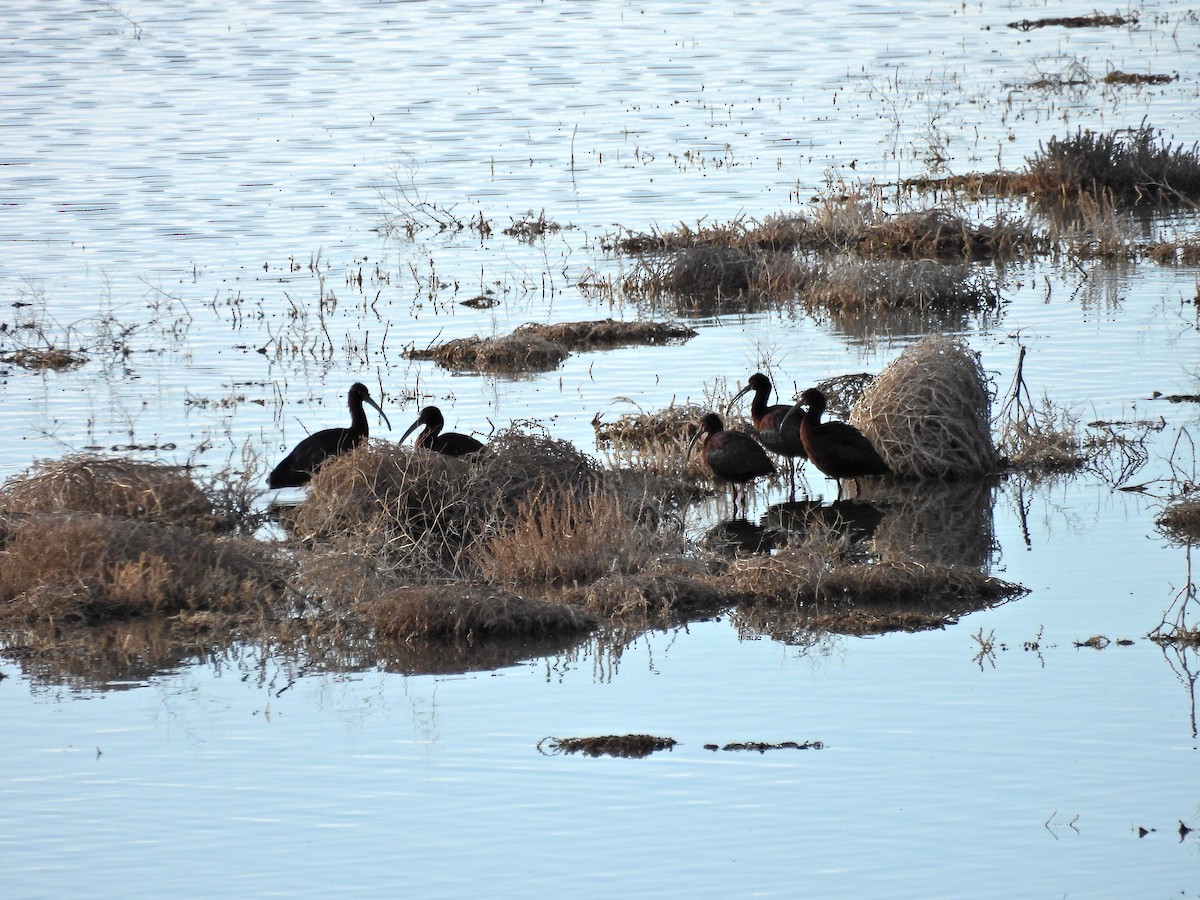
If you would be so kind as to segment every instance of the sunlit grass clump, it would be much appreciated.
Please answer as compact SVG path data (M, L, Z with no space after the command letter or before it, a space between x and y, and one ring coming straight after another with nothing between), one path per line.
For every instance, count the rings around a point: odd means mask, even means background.
M850 419L872 442L896 475L903 477L944 479L979 476L996 471L1000 461L991 434L991 394L978 356L961 341L938 335L930 335L905 350L876 377L863 393Z
M220 538L154 522L83 513L34 513L2 520L4 552L0 556L0 618L9 622L34 621L93 624L137 616L207 610L239 617L270 615L270 605L283 594L283 572L255 542Z
M212 501L182 467L111 457L76 455L61 459L40 462L26 472L6 482L0 490L0 510L12 513L76 511L191 526L210 527L214 524Z

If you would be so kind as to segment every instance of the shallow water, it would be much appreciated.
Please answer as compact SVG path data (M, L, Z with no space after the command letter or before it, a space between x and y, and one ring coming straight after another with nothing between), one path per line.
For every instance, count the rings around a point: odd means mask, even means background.
M785 397L823 377L879 369L920 335L897 325L869 332L792 309L697 318L700 335L682 346L575 354L556 372L513 380L451 374L403 359L403 348L474 334L505 333L523 322L666 315L576 287L629 265L600 250L604 235L800 210L829 180L892 179L928 171L934 148L951 172L1016 167L1050 136L1151 123L1175 144L1196 140L1198 19L1172 2L1143 6L1138 28L1011 31L1014 20L1081 13L1070 5L778 4L285 2L78 8L24 3L6 13L0 124L8 149L0 182L0 261L5 351L35 339L87 352L87 365L58 374L0 366L8 439L0 448L0 476L84 447L146 446L145 457L266 467L314 425L341 424L350 381L380 387L397 430L435 401L452 429L482 432L527 418L592 452L594 414L658 409L770 367ZM1194 891L1200 843L1178 825L1200 826L1192 654L1178 657L1146 639L1190 577L1186 550L1169 546L1153 527L1173 464L1194 477L1195 406L1149 399L1154 391L1195 394L1197 270L1143 265L1017 266L998 275L1004 307L991 317L944 323L977 350L1002 394L1024 343L1028 384L1093 420L1165 419L1131 494L1092 474L1024 493L1011 483L996 490L992 572L1030 588L1029 595L934 633L828 639L804 648L739 633L728 618L641 638L618 655L589 644L466 675L406 675L378 666L316 666L248 649L104 675L27 670L11 652L0 665L0 715L10 723L0 793L0 858L12 896L356 893L513 894L570 886L573 893L1154 896ZM539 754L542 738L639 732L675 737L677 748L639 761ZM1077 61L1098 78L1110 69L1180 74L1166 87L1032 91L1027 83ZM740 753L704 750L706 742L821 740L824 749ZM532 210L564 228L529 244L499 232ZM415 238L381 232L389 216L425 212ZM434 217L492 222L494 234L437 230ZM458 304L487 289L502 305L481 313ZM1097 650L1074 645L1097 634L1134 643ZM758 492L756 513L785 498L779 488ZM1195 233L1195 216L1152 225ZM828 496L831 486L810 471L807 486ZM701 516L729 514L720 499Z

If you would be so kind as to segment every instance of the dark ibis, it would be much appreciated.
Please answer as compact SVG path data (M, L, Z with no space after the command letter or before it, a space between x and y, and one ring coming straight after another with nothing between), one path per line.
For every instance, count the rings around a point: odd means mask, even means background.
M716 413L709 413L702 418L701 427L688 446L689 457L698 439L703 438L702 456L715 477L719 480L733 483L735 516L737 504L737 485L747 483L758 477L775 474L776 468L759 443L749 435L734 431L726 431L720 418Z
M348 404L351 414L351 427L324 429L310 435L301 441L269 475L268 484L271 489L301 486L309 482L311 478L328 459L350 451L367 439L369 431L367 417L364 410L364 402L376 409L390 430L390 422L380 406L370 395L368 389L364 384L356 382L348 391Z
M823 474L838 481L840 500L842 479L857 481L860 477L890 474L891 470L867 437L846 422L820 422L827 405L826 397L819 389L811 388L804 391L788 417L801 415L800 435L809 459Z
M766 449L787 459L790 483L794 492L795 460L808 457L799 434L803 413L787 418L793 407L786 404L767 405L773 385L767 375L757 372L750 377L747 384L731 400L730 406L750 391L754 392L751 408L751 415L758 438ZM788 424L786 429L782 426L785 420Z
M795 458L806 458L807 454L799 435L803 413L787 418L793 407L786 404L768 405L767 401L773 388L769 377L759 371L750 377L747 384L732 399L731 404L753 390L754 396L751 406L751 417L760 441L766 449L791 460ZM786 418L788 424L787 429L782 428Z
M425 429L418 436L415 443L417 447L437 452L448 456L459 457L483 450L484 444L471 436L454 432L441 433L445 423L443 415L438 406L426 406L421 411L418 418L406 431L400 440L401 444L414 430L423 425Z

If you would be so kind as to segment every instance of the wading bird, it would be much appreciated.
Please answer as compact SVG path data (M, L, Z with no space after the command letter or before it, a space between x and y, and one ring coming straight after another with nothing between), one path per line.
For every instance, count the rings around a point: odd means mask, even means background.
M416 438L415 447L431 450L448 456L459 457L483 450L484 444L471 436L454 432L442 433L444 422L443 414L437 406L427 406L421 410L418 418L406 431L400 439L401 443L420 426L425 425L425 430Z
M720 417L714 413L709 413L702 419L701 428L692 439L688 448L689 457L698 439L703 438L702 456L715 478L734 484L734 516L737 511L737 485L747 483L760 476L775 474L776 468L760 444L747 434L725 430Z
M827 405L826 396L818 389L811 388L804 391L788 417L801 416L800 435L809 459L823 474L838 481L838 498L841 499L842 479L857 481L860 477L889 474L891 470L867 438L853 426L843 422L820 422Z
M790 479L794 487L795 459L807 457L799 431L803 416L803 411L789 418L793 407L785 404L768 405L767 401L772 390L771 380L759 371L750 377L747 384L731 399L730 406L746 394L753 391L754 397L751 406L751 415L757 435L765 448L787 459ZM787 420L787 428L782 426Z
M300 442L269 475L268 484L270 488L299 487L309 482L312 476L329 458L348 452L356 447L368 437L368 423L363 404L368 404L377 410L390 430L390 422L380 406L370 397L368 389L364 384L355 382L348 391L348 404L351 414L351 427L325 429L310 435Z

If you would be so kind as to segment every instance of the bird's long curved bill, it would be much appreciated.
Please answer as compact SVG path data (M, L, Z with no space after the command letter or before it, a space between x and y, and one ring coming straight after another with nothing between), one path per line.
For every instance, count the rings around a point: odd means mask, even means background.
M802 403L796 403L785 415L783 419L780 421L779 430L781 433L790 419L799 411L802 415L804 411Z
M364 401L375 409L383 419L390 431L392 427L386 414L375 400L368 395L364 400Z
M685 459L690 459L696 443L706 434L705 428L700 428L689 443L685 457Z
M747 384L733 396L727 405L725 412L728 417L729 411L740 398L751 392L753 389L752 385Z
M406 438L420 427L423 423L419 418L406 430L399 440L399 443L403 443Z

